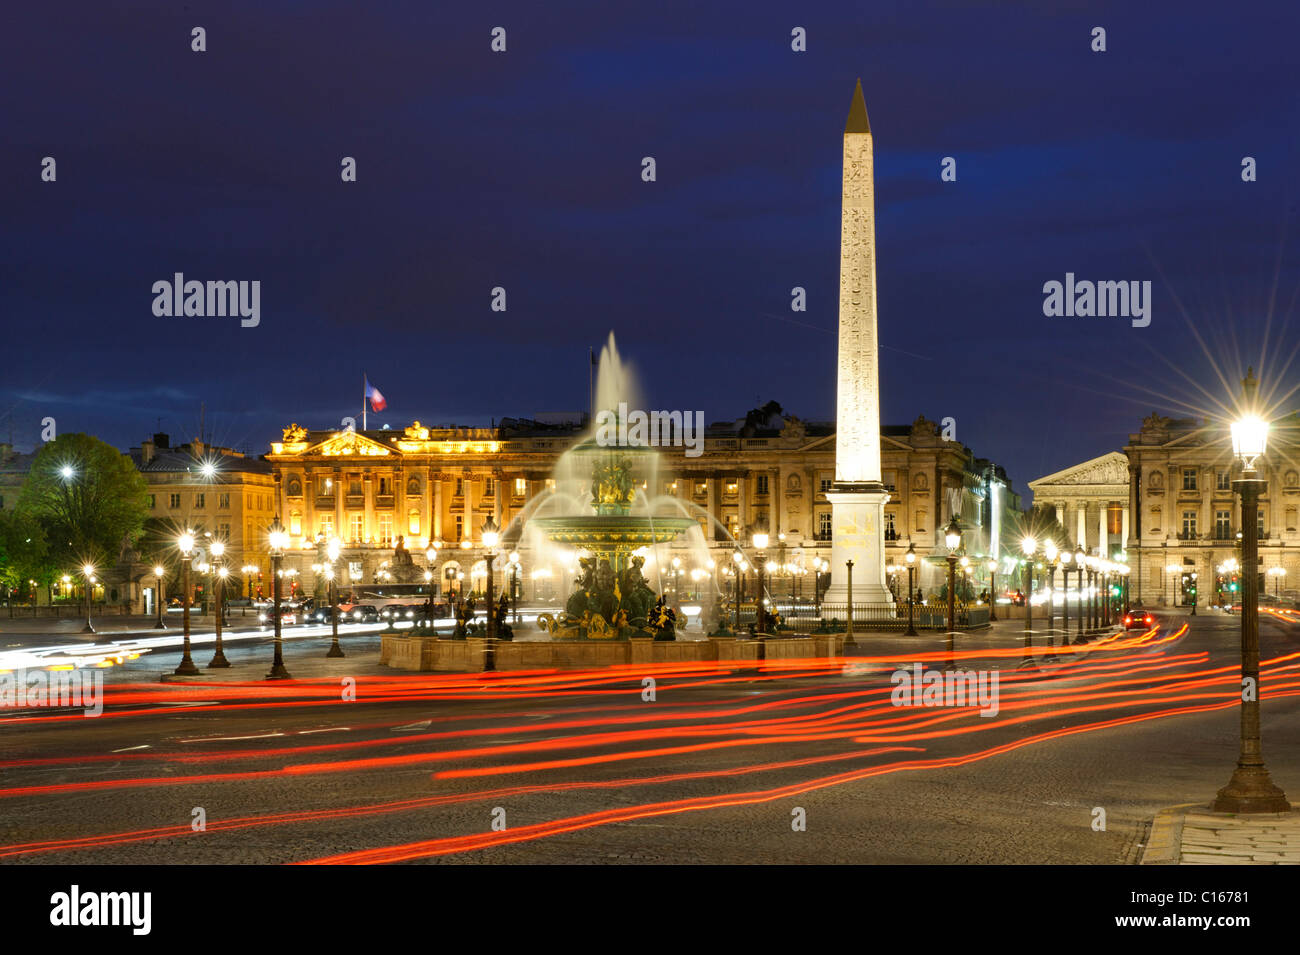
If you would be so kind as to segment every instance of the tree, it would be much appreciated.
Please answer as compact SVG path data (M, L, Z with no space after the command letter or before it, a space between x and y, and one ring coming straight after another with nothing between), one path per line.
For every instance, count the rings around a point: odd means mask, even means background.
M146 484L130 458L98 439L85 434L67 433L46 444L36 456L18 497L17 511L43 527L52 563L66 568L116 559L124 541L134 541L140 533L147 511Z
M47 544L42 528L35 520L19 511L0 511L0 591L7 595L16 590L22 590L24 582L32 580L47 584L52 582L54 571L47 558Z

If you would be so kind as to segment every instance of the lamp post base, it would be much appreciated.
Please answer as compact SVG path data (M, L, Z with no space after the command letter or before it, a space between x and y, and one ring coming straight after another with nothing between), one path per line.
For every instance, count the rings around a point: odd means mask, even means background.
M92 634L96 633L96 632L91 624L87 623L81 630L80 632L84 634Z
M1228 785L1219 791L1211 809L1216 812L1237 813L1270 813L1289 812L1291 808L1283 791L1273 784L1266 768L1262 765L1245 767L1238 765Z
M283 664L276 664L266 676L267 680L276 679L291 679L291 676Z
M184 659L174 672L175 675L199 675L201 671L190 659Z
M207 666L209 669L218 668L229 668L231 665L224 655L224 651L219 651L214 654L212 659Z
M345 654L336 639L332 644L326 655L327 658L341 658L345 657Z

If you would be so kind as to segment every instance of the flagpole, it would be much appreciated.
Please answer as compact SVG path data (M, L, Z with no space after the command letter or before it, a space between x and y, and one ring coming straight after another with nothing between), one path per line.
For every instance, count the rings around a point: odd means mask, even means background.
M363 425L362 432L364 433L367 429L367 424L366 415L367 411L366 388L366 377L363 372L363 399L362 403L363 411Z
M588 367L589 373L589 421L594 419L594 394L593 373L592 369L595 363L594 354L594 349L589 346L589 363Z

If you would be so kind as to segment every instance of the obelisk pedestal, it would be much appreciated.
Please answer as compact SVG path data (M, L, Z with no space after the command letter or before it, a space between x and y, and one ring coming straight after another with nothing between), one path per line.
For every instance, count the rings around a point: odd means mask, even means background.
M853 602L856 607L894 605L885 577L883 507L890 497L881 480L879 391L872 137L860 81L856 87L844 133L836 436L836 479L826 496L832 507L832 581L824 599L829 603L848 603L846 560L854 561Z

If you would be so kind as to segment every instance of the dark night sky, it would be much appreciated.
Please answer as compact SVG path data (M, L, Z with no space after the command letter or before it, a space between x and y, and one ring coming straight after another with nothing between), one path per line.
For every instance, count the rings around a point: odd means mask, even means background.
M1226 398L1216 368L1232 380L1263 353L1276 395L1295 387L1297 255L1297 9L1293 3L772 3L268 3L40 3L9 11L0 38L0 185L5 227L0 234L0 439L32 447L44 415L127 448L161 426L179 439L195 435L203 401L211 439L263 453L289 421L325 428L358 411L363 370L390 401L370 423L466 422L585 407L588 351L614 329L654 408L703 410L706 421L731 418L772 397L806 419L833 418L841 134L855 79L861 76L875 136L882 402L885 423L955 416L959 441L1005 465L1019 490L1026 481L1119 446L1147 412L1210 408L1195 386ZM1042 284L1069 271L1090 279L1151 279L1155 294L1150 328L1116 318L1044 318ZM236 318L154 318L150 285L179 271L198 279L260 279L262 325L242 330ZM340 157L357 157L359 182L340 182ZM940 157L957 158L958 182L939 182ZM808 288L808 312L790 312L790 288ZM57 158L58 183L40 182L40 158ZM192 26L207 28L208 53L190 52ZM508 53L490 52L490 29L507 28ZM1258 159L1259 182L1241 182L1241 157ZM792 27L808 29L808 53L790 51ZM1090 52L1090 29L1106 27L1108 52ZM509 311L490 311L490 289L507 288ZM640 159L657 158L658 182L641 182Z

